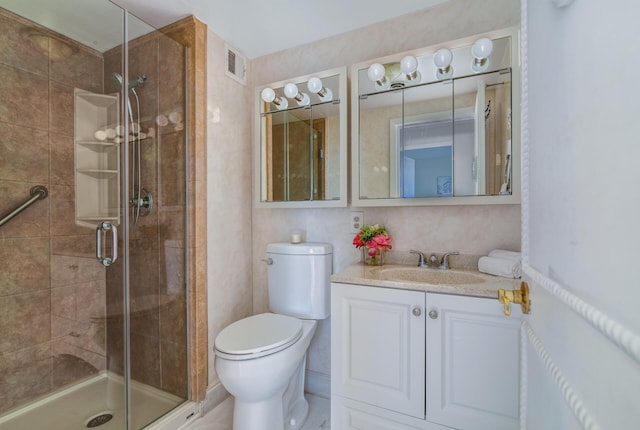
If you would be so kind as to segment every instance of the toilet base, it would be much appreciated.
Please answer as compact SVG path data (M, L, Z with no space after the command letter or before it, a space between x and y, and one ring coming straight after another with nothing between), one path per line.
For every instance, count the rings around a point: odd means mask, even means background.
M244 402L235 397L233 419L233 430L300 430L309 412L309 406L307 401L304 397L304 375L306 358L306 354L296 368L295 373L290 380L289 384L269 399L258 402Z

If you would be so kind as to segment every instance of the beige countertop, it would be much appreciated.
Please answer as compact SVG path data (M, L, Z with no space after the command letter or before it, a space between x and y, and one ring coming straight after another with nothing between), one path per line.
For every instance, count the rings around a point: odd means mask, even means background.
M482 273L476 270L453 269L447 270L428 268L419 268L413 265L391 264L386 264L382 266L371 266L360 263L351 266L331 276L332 282L401 289L416 290L428 292L491 298L497 298L497 290L501 288L508 290L519 289L521 280L505 278ZM420 279L423 275L427 278L432 276L440 281L431 283L415 280L409 280L415 274L415 279ZM403 274L403 280L394 279L394 272ZM422 273L424 271L432 273Z

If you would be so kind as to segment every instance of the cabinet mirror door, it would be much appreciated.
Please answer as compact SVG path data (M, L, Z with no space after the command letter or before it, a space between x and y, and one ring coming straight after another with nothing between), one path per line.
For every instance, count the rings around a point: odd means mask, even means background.
M257 205L264 207L301 207L346 206L346 99L346 68L331 71L303 77L258 88L257 95L259 99L259 138L256 149L259 172L256 188L259 192ZM294 98L287 98L284 90L285 84L295 82L304 102L300 103ZM310 92L308 82L313 78L319 78L322 88L321 94ZM275 102L265 102L259 93L265 88L271 88L275 94Z
M435 53L428 48L414 57L417 65L416 78L398 71L398 55L353 66L352 73L356 80L352 88L353 102L352 149L354 206L420 205L441 204L511 204L519 202L517 177L519 165L519 128L518 70L512 66L512 58L517 58L517 41L507 29L492 36L493 50L482 67L476 67L472 53L473 39L456 42L459 46L451 48L452 62L447 75L443 78L435 64ZM375 67L381 70L378 75L371 71ZM371 76L382 76L373 81Z

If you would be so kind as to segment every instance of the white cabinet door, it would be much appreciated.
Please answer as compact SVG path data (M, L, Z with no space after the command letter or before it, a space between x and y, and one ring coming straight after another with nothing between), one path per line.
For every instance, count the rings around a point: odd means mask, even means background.
M332 396L337 395L419 418L424 418L425 324L424 306L426 293L422 292L370 287L346 284L332 283L331 374Z
M430 422L394 412L389 410L371 406L337 396L332 396L331 403L331 428L342 430L454 430L454 429Z
M427 298L427 325L426 414L427 420L463 430L510 430L519 428L519 338L520 314L519 306L512 306L512 317L505 317L498 300L428 293Z

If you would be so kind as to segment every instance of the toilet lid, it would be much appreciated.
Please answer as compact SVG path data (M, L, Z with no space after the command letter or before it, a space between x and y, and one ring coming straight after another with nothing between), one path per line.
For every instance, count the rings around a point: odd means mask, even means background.
M225 354L240 355L265 355L264 352L275 349L282 349L298 340L302 334L302 321L296 318L284 315L269 313L263 313L236 321L222 330L215 340L215 349Z

